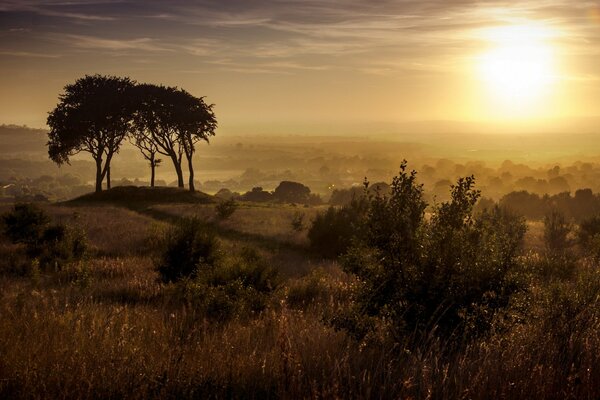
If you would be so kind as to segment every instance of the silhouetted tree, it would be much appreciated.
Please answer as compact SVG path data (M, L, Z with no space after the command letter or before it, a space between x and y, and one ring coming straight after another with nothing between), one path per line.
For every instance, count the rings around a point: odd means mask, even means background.
M308 203L310 198L310 188L302 184L297 182L287 181L282 181L275 190L273 194L274 199L281 202L296 203Z
M207 105L202 97L198 99L182 89L179 89L175 94L174 99L176 103L174 119L174 124L179 133L180 142L188 163L189 175L189 190L194 192L194 173L192 157L195 151L196 144L203 140L209 143L209 137L215 135L215 131L217 127L217 122L212 109L214 105Z
M155 170L162 161L161 159L156 157L158 150L157 146L150 132L142 128L144 124L135 123L136 129L133 130L130 136L130 142L138 148L145 159L149 162L151 169L150 187L155 187ZM134 121L138 118L137 112Z
M172 100L172 96L176 89L168 87L150 84L141 84L136 86L135 91L136 111L134 120L135 124L135 131L142 132L150 138L156 147L156 151L160 154L167 156L172 160L178 179L178 187L184 186L181 164L183 152L178 133L174 128L172 123L175 112L175 104Z
M190 173L189 182L189 189L194 192L194 174L192 159L196 143L202 140L208 141L209 136L214 136L217 123L211 105L207 105L202 98L197 98L182 89L148 84L143 84L136 87L137 110L135 119L136 131L140 132L152 139L158 153L168 156L172 161L178 177L178 187L184 187L183 174L181 165L183 156L185 153Z
M91 153L96 163L96 192L100 192L102 188L102 182L107 176L107 188L111 188L109 175L111 158L117 153L123 140L129 131L132 112L131 103L128 96L133 86L133 82L128 78L123 78L111 76L88 75L66 86L58 104L54 110L50 112L47 121L50 128L48 146L49 157L58 164L69 163L69 158L82 151Z

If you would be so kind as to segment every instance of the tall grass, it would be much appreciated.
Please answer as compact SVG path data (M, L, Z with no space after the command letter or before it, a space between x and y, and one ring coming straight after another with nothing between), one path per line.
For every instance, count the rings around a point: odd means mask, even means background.
M442 338L426 338L419 346L407 345L417 340L395 343L386 337L371 336L360 342L341 331L336 331L328 321L337 310L348 306L348 294L355 282L334 263L303 277L289 277L271 294L266 309L260 313L237 315L226 321L210 320L204 311L178 299L174 284L161 283L150 256L140 255L144 239L127 252L102 253L57 272L28 270L17 274L13 267L27 261L15 256L15 246L0 241L0 398L74 398L95 399L118 398L148 399L157 398L305 398L516 399L599 399L600 391L600 270L593 260L578 260L568 276L556 272L562 265L548 266L542 257L527 259L531 289L514 299L507 311L498 315L490 332L451 353ZM136 220L149 227L145 218L130 217L131 229L138 229ZM243 243L229 242L226 249L232 253L239 251Z

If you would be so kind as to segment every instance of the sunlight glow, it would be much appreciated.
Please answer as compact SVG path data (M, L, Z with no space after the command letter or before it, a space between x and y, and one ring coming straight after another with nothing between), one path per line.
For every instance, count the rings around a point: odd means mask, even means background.
M537 108L545 97L550 94L551 88L557 79L554 49L549 43L549 39L553 36L553 32L545 27L531 24L491 28L483 32L484 37L491 46L489 50L480 56L478 60L479 74L493 99L519 112L525 112L530 108Z

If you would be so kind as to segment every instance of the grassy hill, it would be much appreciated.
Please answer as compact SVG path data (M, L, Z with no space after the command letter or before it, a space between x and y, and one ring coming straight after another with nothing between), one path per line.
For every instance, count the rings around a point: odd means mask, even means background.
M200 192L191 192L185 189L169 187L153 187L119 186L97 193L90 193L76 198L65 203L75 205L81 204L100 203L106 203L120 205L128 207L144 206L154 204L177 203L207 204L215 202L213 196Z

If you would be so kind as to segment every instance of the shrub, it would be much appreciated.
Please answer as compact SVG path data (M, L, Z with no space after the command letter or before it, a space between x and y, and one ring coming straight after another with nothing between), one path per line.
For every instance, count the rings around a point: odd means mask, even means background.
M327 280L327 277L325 273L322 269L314 269L311 273L304 277L293 281L288 285L286 296L286 302L291 308L302 309L318 301L322 302L329 298L332 291L331 286Z
M524 220L497 207L483 213L477 218L473 217L473 208L479 197L479 192L473 189L474 177L461 178L451 189L451 200L434 207L430 221L425 219L426 204L423 198L423 186L416 183L416 172L407 173L404 161L398 176L393 179L390 196L380 195L370 198L363 234L351 245L341 261L346 271L356 275L360 283L354 297L354 308L334 318L334 323L360 337L376 326L382 326L398 340L410 332L417 332L426 336L432 333L446 337L467 334L466 338L481 333L489 328L495 312L507 306L511 295L522 287L515 272L519 269L518 257L525 230Z
M546 249L549 254L564 254L573 244L569 236L572 230L572 224L568 222L563 214L557 210L553 210L544 217L544 240Z
M362 231L361 225L364 219L366 210L367 202L366 198L359 198L352 201L349 205L338 208L331 206L324 212L319 212L313 220L308 232L308 238L310 242L310 248L315 252L325 257L331 258L335 258L342 254L346 251L354 237Z
M14 204L13 210L4 214L2 217L5 235L14 243L24 243L30 245L35 245L42 235L44 230L50 221L49 216L40 208L34 204L26 203Z
M28 258L35 259L41 268L52 267L57 270L74 261L82 260L87 249L87 241L83 231L61 224L49 225L50 219L44 211L31 204L16 204L11 212L4 214L2 218L4 223L5 233L13 243L24 243Z
M579 229L577 233L577 239L582 249L589 255L598 259L600 258L600 215L594 216L584 220L580 223Z
M305 228L304 220L305 214L300 212L297 212L293 214L291 221L291 225L292 229L296 232L300 232L304 230Z
M87 240L83 231L60 224L50 226L44 231L35 251L35 257L39 259L40 266L45 267L52 267L56 270L60 270L66 265L83 258L87 249Z
M214 207L216 212L218 220L223 220L227 219L237 210L238 206L237 202L232 198L221 202Z
M268 303L270 294L277 286L277 271L269 265L252 249L243 249L241 255L237 257L221 258L212 269L202 269L193 277L188 277L181 279L176 288L179 297L183 298L189 305L201 311L209 318L219 320L226 320L236 316L247 316L264 310Z
M156 263L156 267L161 277L164 282L171 282L180 280L187 277L195 277L201 269L213 269L215 264L221 255L219 242L214 233L203 227L200 220L195 218L183 218L174 226L166 232L163 245L163 249Z

